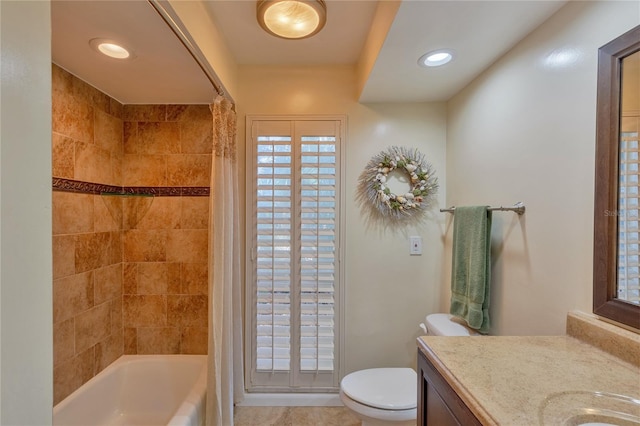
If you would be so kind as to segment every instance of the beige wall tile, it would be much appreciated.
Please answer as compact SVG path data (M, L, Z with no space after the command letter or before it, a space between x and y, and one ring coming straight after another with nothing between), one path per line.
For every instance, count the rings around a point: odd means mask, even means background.
M209 207L210 197L180 197L182 205L182 213L181 217L180 228L185 229L208 229L209 221Z
M144 154L176 154L180 153L180 130L177 122L139 122L137 135L136 146L137 150L133 153Z
M108 112L112 115L122 120L123 118L123 106L124 105L112 98L110 98L109 103L109 110Z
M198 263L207 262L208 258L208 234L207 230L173 230L168 232L166 243L166 259L171 262Z
M111 335L122 334L123 326L123 308L122 297L110 300L111 329Z
M75 317L75 336L76 352L81 352L95 345L99 342L108 338L111 334L111 305L108 303L103 303L92 308L80 314Z
M72 179L74 178L75 152L75 144L74 140L58 133L53 133L52 138L52 173L53 177Z
M164 262L147 262L143 263L138 263L137 288L137 294L154 294L156 295L167 294L168 280L168 264Z
M94 349L93 347L78 355L54 368L53 377L54 375L54 405L61 401L93 376L94 366Z
M68 276L75 274L75 235L53 235L53 248L52 252L53 258L53 278L56 279Z
M213 138L212 133L213 129L211 116L209 119L204 120L182 121L179 123L181 148L180 152L184 154L211 154L213 146Z
M95 369L97 374L121 356L124 352L124 342L122 329L120 329L118 334L113 335L95 345Z
M94 270L94 303L97 305L117 298L121 298L122 294L122 263L117 264L101 268Z
M53 320L54 324L74 317L74 316L91 308L94 304L93 272L81 273L83 274L74 275L53 281Z
M123 229L126 230L138 228L140 222L144 219L156 200L162 197L138 196L133 196L131 197L125 197L123 204ZM158 229L156 228L150 227L149 229Z
M52 91L60 91L62 92L71 93L72 87L72 80L76 77L74 77L69 73L55 64L52 64Z
M75 163L74 167L75 173L74 178L77 180L96 183L115 184L112 172L111 161L111 156L110 152L91 143L81 142L76 142L75 153Z
M182 265L181 294L202 295L208 295L208 263L183 263Z
M167 185L172 186L209 186L211 173L211 155L199 154L172 155L167 156Z
M110 256L111 256L109 264L121 263L123 258L122 245L123 244L122 239L122 232L118 231L119 232L110 232Z
M53 345L54 351L53 360L54 366L58 366L74 357L75 353L75 332L74 319L71 318L53 325Z
M124 186L167 186L167 157L163 155L148 155L124 154L122 171L123 183Z
M136 215L138 218L135 229L176 229L180 227L181 205L180 197L154 197L152 198L141 198L139 203L140 207L137 211ZM147 203L149 206L145 213L144 206L140 203L149 200ZM134 198L130 201L136 201Z
M168 279L167 294L182 294L182 280L181 263L171 262L167 263L168 267Z
M75 77L72 79L71 92L74 97L80 101L91 105L97 109L104 111L109 111L109 96L103 93L91 85Z
M58 91L53 91L52 96L52 131L71 138L77 141L81 141L90 143L93 142L94 129L93 116L93 108L90 104L80 101L69 93Z
M124 354L137 354L137 328L130 327L132 328L124 328Z
M122 201L123 197L108 195L93 195L94 207L94 228L95 232L119 231L122 227Z
M123 186L123 180L122 173L124 153L122 152L111 152L111 171L113 179L113 185L119 186Z
M99 147L111 153L122 152L123 148L123 121L120 119L104 111L96 110L94 115L95 117L95 128L94 143Z
M208 334L207 336L208 331L207 327L185 327L181 329L181 341L180 346L182 354L207 354Z
M133 295L137 294L137 284L138 272L137 274L138 263L123 263L123 294Z
M76 272L84 272L110 265L112 260L112 233L106 232L79 234L76 237L76 247L75 258Z
M172 122L127 122L125 126L124 151L127 154L156 155L178 154L180 151L180 132L178 123Z
M184 116L189 116L189 112L190 106L188 105L177 105L174 104L170 105L166 105L166 121L179 121ZM208 106L203 106L208 109ZM211 116L211 112L209 115Z
M79 377L81 385L85 383L92 378L95 374L95 347L92 346L83 352L79 353L76 358L77 362L77 373Z
M167 296L163 295L123 295L123 323L125 328L134 327L158 327L167 325Z
M177 327L198 326L206 327L208 312L207 308L208 304L207 297L199 295L171 295L167 297L167 325Z
M123 260L126 262L152 262L165 261L167 258L166 253L167 237L168 231L162 230L129 230L124 232L123 244Z
M93 216L94 206L91 194L81 194L65 192L53 191L52 196L52 219L53 235L82 233L83 232L92 232L94 221Z
M140 327L137 331L138 336L137 343L137 354L180 354L180 330L174 327Z
M167 107L164 105L124 105L124 121L144 121L148 122L161 121L166 121L166 113Z
M54 405L61 401L75 390L82 384L77 373L77 362L75 358L73 358L53 368L54 369L53 373L54 383L54 399L53 401Z
M123 124L123 154L138 154L139 150L136 145L137 145L138 133L138 121L131 122L125 121Z

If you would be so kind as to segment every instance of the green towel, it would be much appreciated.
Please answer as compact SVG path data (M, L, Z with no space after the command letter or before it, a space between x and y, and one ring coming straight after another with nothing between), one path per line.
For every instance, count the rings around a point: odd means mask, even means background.
M471 328L475 329L482 333L488 333L490 324L489 319L489 305L491 270L490 242L491 224L491 213L486 206L474 206L470 207L456 207L454 212L453 251L450 313L465 320Z

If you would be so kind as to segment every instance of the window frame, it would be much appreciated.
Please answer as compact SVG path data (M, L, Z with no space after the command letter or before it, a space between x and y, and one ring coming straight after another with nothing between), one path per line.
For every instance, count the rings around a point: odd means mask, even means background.
M245 353L245 389L249 392L336 392L339 388L339 380L342 376L345 356L344 351L344 324L345 264L343 260L345 243L345 163L347 120L345 115L247 115L245 139L246 155L246 216L245 229L247 254L245 264ZM307 122L330 121L336 123L336 188L338 192L336 199L336 239L337 251L335 255L335 268L336 286L334 294L336 319L334 325L335 344L334 353L334 368L330 385L321 381L321 385L314 385L314 379L301 380L302 375L309 378L312 373L304 373L294 372L294 368L283 374L275 374L274 379L262 384L259 375L254 376L254 355L257 344L255 331L257 327L256 314L256 285L254 273L254 260L256 256L254 244L255 204L256 200L257 156L256 150L257 136L253 134L254 122L267 121L289 122L291 126L292 156L300 151L300 140L296 140L293 129L295 122ZM292 225L298 222L300 217L297 182L291 182L295 193L292 197L294 204L292 208ZM292 330L290 334L292 350L300 350L293 341L300 333ZM300 157L296 155L291 165L298 170ZM290 303L294 303L299 298L294 296ZM297 330L301 328L296 316ZM293 385L298 381L303 384ZM298 240L291 244L299 244ZM292 175L298 175L293 170ZM292 327L294 320L292 312ZM259 372L263 375L268 373Z

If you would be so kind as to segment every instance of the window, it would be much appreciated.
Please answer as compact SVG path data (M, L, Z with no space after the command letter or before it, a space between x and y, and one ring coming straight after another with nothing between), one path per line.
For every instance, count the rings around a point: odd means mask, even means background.
M290 391L333 390L338 387L339 372L340 298L340 147L345 118L296 120L255 118L249 117L247 121L247 171L247 236L251 248L247 264L247 385L249 390L285 390Z

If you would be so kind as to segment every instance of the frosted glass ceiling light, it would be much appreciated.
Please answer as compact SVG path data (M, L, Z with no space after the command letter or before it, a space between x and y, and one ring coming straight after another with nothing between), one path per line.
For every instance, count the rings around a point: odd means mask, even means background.
M134 56L132 52L114 41L105 39L96 38L89 41L89 45L95 50L103 54L112 58L119 59L132 59Z
M324 26L326 22L326 7L323 0L259 0L257 3L257 19L261 27L269 33L275 36L287 39L300 39L312 36L319 32Z
M425 54L419 58L418 63L420 66L427 67L435 67L443 65L449 62L454 58L453 51L445 49L434 51Z

